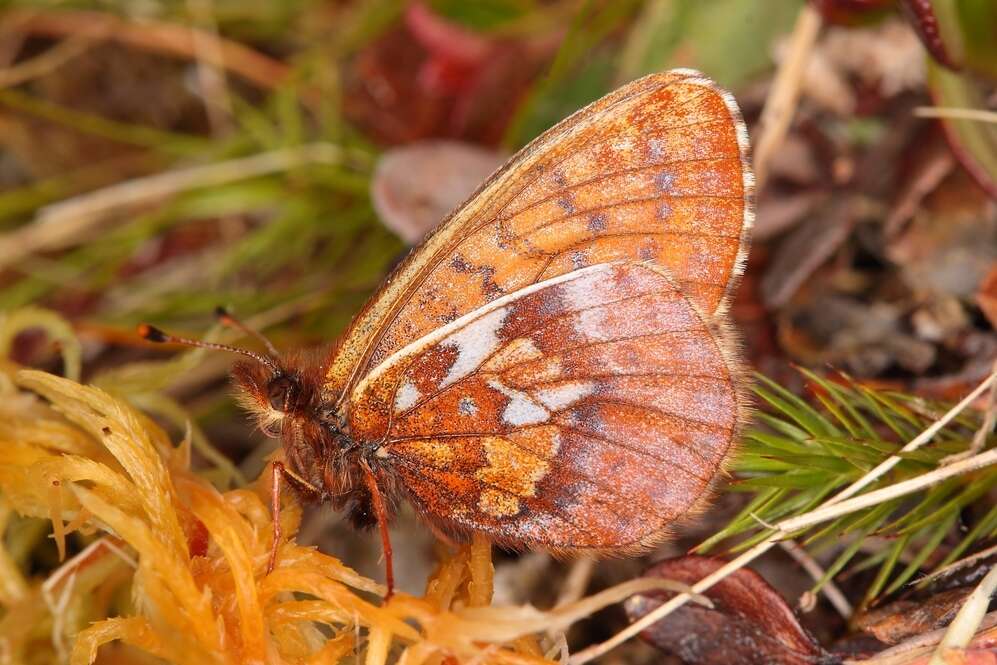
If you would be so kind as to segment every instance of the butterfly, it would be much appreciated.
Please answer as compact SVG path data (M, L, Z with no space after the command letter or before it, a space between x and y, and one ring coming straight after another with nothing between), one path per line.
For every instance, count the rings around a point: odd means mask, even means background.
M696 71L675 69L631 82L557 124L510 159L398 266L333 347L323 354L280 354L267 341L268 354L224 347L250 357L232 368L242 400L265 432L282 439L285 460L273 463L273 511L277 512L282 481L308 499L330 502L358 527L379 526L385 551L388 594L394 590L388 525L402 501L409 501L434 531L457 540L479 531L499 545L569 553L638 554L660 542L674 523L694 513L707 499L746 418L746 382L726 313L745 262L753 213L753 177L749 166L747 132L733 97ZM208 345L174 337L146 325L141 332L147 339ZM277 564L281 534L277 531L270 564Z

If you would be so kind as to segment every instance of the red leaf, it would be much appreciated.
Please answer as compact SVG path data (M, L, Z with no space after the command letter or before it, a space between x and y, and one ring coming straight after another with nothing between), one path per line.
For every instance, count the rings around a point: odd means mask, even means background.
M887 11L893 8L893 0L810 0L811 5L820 12L825 21L829 23L845 25L854 25L868 22L879 18Z
M938 22L931 0L900 0L900 5L909 22L921 40L926 49L937 62L950 69L957 70L961 68L960 63L956 62L944 44Z
M372 41L356 57L347 72L344 111L349 119L379 142L387 144L402 144L429 137L451 137L493 144L499 141L519 101L557 50L560 36L546 34L534 37L497 38L479 35L446 20L420 4L412 4L401 24Z
M445 19L432 11L422 3L417 2L409 6L405 18L408 28L424 48L432 54L465 65L474 65L482 63L488 56L493 47L492 41Z
M685 605L641 634L642 639L662 650L674 654L690 665L718 665L730 663L800 665L827 664L839 662L837 658L825 651L799 623L793 612L782 598L760 575L749 569L741 569L715 585L704 594L714 603L714 609L692 604ZM658 577L693 584L723 566L727 562L711 557L690 555L660 562L645 572L645 576ZM624 604L630 620L634 621L648 613L675 594L661 590L632 597Z

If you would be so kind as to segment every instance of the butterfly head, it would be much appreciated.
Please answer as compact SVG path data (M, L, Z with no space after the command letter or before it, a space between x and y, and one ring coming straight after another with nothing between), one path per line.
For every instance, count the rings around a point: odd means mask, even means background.
M320 420L321 405L319 378L309 369L307 363L275 359L272 364L249 361L239 362L232 368L232 377L238 391L237 396L242 406L255 416L261 429L270 436L280 438L288 432L288 428L303 429L311 421Z
M281 441L284 452L284 460L295 477L305 482L337 507L350 506L351 519L359 526L369 525L363 518L365 505L355 504L356 489L362 486L357 463L358 448L346 432L345 425L323 392L323 362L308 354L296 354L275 359L273 363L242 361L233 366L232 375L240 404L254 416L261 431Z
M264 354L237 347L181 337L163 332L157 328L144 324L139 327L139 335L152 342L168 343L233 352L248 358L234 365L232 372L239 402L256 417L261 429L270 436L285 439L285 444L298 443L308 437L314 438L321 429L335 429L336 422L330 423L329 409L323 408L321 394L321 363L306 355L284 356L262 335L250 329L221 309L216 313L224 324L235 327L260 339L270 353ZM286 440L292 435L296 442Z
M253 416L264 433L282 442L287 462L297 477L331 495L346 496L358 482L354 474L342 472L350 466L351 452L355 458L356 450L352 441L344 431L345 425L323 393L323 363L321 359L305 353L282 355L261 335L247 328L223 311L219 315L223 323L253 335L262 341L269 352L265 354L237 347L175 336L148 325L139 326L139 333L145 340L234 352L246 358L233 366L232 373L238 402Z

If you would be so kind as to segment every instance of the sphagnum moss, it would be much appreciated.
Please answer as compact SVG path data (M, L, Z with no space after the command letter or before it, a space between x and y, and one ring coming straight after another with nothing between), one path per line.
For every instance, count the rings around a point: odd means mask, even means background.
M481 538L443 558L423 597L401 594L382 605L383 586L353 571L339 560L289 540L281 545L278 568L266 574L273 525L263 484L220 492L190 468L190 439L175 446L158 425L123 401L100 389L38 371L20 370L7 363L2 372L3 398L0 402L0 524L9 525L11 513L50 520L60 553L69 535L87 546L40 579L29 579L4 550L0 550L0 571L5 579L0 594L6 613L0 623L0 641L11 658L33 660L48 652L49 662L93 663L103 645L116 641L171 663L334 663L361 653L369 664L385 663L390 654L406 665L435 662L449 656L457 662L528 664L550 663L538 648L538 633L561 630L577 619L640 590L662 586L662 581L636 580L548 613L529 607L491 607L491 557L489 544ZM294 535L299 525L301 509L291 502L280 514L284 533Z

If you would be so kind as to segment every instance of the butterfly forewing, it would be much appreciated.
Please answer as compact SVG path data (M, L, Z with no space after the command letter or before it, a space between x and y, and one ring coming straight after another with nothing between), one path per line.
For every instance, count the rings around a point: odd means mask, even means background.
M750 224L752 184L746 153L748 140L731 96L694 72L680 70L636 80L572 116L533 142L489 181L405 262L355 323L328 366L327 391L346 400L355 384L405 346L489 303L534 284L588 266L620 260L645 261L666 267L683 293L708 317L725 306L746 248L746 231Z
M620 262L584 268L527 286L441 328L405 348L361 382L354 394L349 424L356 437L382 442L376 458L395 472L422 513L443 528L485 531L499 541L558 549L636 550L660 537L665 526L687 512L704 494L729 450L739 420L738 392L718 336L663 268L647 264Z

